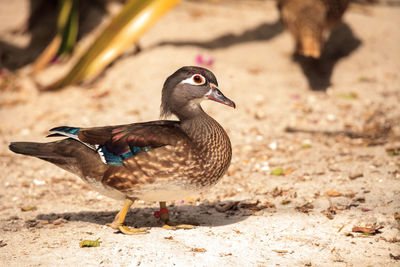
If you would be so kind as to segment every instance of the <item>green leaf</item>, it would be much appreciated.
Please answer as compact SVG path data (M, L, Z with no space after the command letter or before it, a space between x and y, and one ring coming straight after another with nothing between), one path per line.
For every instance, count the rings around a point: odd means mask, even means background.
M95 240L84 240L79 243L79 245L81 248L84 247L99 247L101 242L100 240L99 242L100 238L99 238Z
M67 21L64 21L59 23L59 27L63 27L60 30L63 37L61 46L58 52L58 55L67 55L71 54L75 45L77 39L79 26L79 12L78 8L79 0L73 0L72 3L69 14L68 13Z
M351 93L345 93L339 94L339 97L344 99L348 99L350 100L358 98L358 94L353 92L349 92Z
M272 175L279 176L283 175L284 173L284 172L283 168L275 168L277 169L273 169L270 174Z
M312 147L311 144L308 144L306 143L302 145L301 148L304 149L308 149Z
M57 31L56 35L50 43L34 62L33 67L33 73L37 73L44 68L51 62L57 54L62 55L70 54L76 42L77 37L78 33L78 23L79 25L78 16L78 6L79 0L59 0L60 10L58 15L57 26Z

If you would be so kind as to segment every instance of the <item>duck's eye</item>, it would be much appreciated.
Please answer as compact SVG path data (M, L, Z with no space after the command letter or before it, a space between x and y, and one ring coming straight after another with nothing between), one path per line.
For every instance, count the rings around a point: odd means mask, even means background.
M202 85L206 83L206 79L200 74L195 74L181 81L182 84L188 84L197 86Z
M194 83L199 85L204 83L205 81L205 79L200 75L194 75L193 78Z

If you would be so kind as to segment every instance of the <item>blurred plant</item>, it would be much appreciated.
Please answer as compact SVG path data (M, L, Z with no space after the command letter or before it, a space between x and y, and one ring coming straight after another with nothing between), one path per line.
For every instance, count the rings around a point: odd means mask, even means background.
M65 77L46 87L42 90L52 90L61 88L67 85L83 81L94 77L99 74L102 70L122 53L126 48L130 46L167 11L181 1L179 0L128 0L118 15L115 16L110 23L88 49L79 59ZM69 32L63 36L70 36L71 38L66 38L65 47L61 45L62 51L71 51L72 37L73 31L69 29ZM65 25L71 25L71 27L64 27L64 32L69 28L73 28L74 24L68 21L73 21L72 15L73 7L70 8L70 16ZM50 45L56 47L57 43L65 44L62 42L53 40L54 44L50 44L47 50L50 50ZM63 12L60 12L60 17L59 21L65 19ZM56 38L61 39L61 33L57 33ZM62 0L63 2L76 1L78 0ZM60 28L65 24L60 23ZM64 10L69 10L66 6ZM49 51L49 55L53 55ZM53 52L56 49L52 48Z
M60 9L57 22L57 32L54 38L34 63L33 68L34 73L38 72L44 68L53 60L57 57L64 57L70 55L72 52L76 42L78 34L79 21L78 6L78 0L60 0Z

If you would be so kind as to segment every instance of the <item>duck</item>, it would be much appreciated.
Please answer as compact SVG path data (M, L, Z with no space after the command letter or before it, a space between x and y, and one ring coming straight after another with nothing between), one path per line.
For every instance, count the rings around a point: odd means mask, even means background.
M123 207L112 222L107 225L124 233L133 235L147 233L149 228L135 228L124 225L125 218L134 201L139 200L151 202L159 202L160 210L154 213L165 229L192 229L193 225L183 224L170 220L166 202L180 200L203 192L217 183L228 169L232 156L232 148L230 139L223 127L202 109L201 104L202 100L211 100L235 108L236 104L220 91L216 77L210 70L196 66L184 66L176 71L166 79L162 88L160 120L121 125L98 127L79 127L63 126L52 128L48 137L64 137L63 139L45 143L29 142L10 142L9 149L14 152L44 160L78 176L98 192L114 199L125 201ZM177 120L166 120L170 115L175 115Z
M284 26L293 36L296 42L296 53L304 56L318 59L320 58L323 46L324 35L339 23L349 4L350 0L278 0L278 7L281 20Z

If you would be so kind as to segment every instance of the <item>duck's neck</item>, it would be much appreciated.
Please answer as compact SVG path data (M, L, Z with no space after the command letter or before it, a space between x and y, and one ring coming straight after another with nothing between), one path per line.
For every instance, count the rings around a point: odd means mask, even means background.
M200 153L209 155L211 153L217 154L222 153L226 153L231 155L231 144L228 136L225 131L219 123L203 111L200 106L200 110L195 115L188 118L181 118L181 126L184 132L191 138L194 143L198 148Z
M197 144L206 144L207 142L216 130L221 130L218 128L222 128L217 122L203 111L196 116L182 120L181 121L181 126L185 133Z
M227 134L220 124L204 112L200 106L200 111L196 115L189 118L182 119L180 116L182 130L189 136L193 143L195 152L200 156L202 166L205 171L203 175L209 185L215 184L223 175L229 167L232 156L232 150L230 141Z

